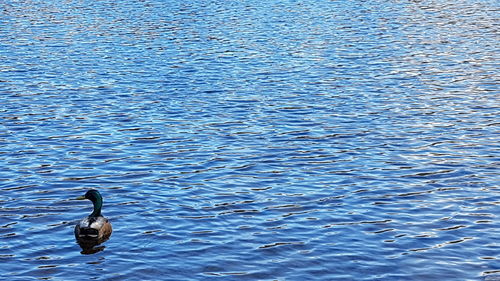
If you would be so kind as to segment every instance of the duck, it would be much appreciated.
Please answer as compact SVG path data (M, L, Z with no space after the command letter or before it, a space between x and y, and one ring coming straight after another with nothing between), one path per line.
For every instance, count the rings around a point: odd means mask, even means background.
M103 200L101 194L96 189L92 189L87 191L83 197L77 199L87 199L93 202L93 211L88 217L84 218L75 226L74 233L77 240L80 245L85 244L89 244L96 245L108 240L111 235L112 231L112 227L110 221L101 214L101 210L103 205Z

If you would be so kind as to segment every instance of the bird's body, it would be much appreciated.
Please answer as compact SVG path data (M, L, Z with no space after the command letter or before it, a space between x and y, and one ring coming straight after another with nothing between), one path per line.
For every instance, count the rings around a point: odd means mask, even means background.
M82 219L79 223L75 228L75 235L77 239L83 239L87 240L98 239L102 239L111 235L112 229L109 220L101 216L102 217L90 217Z
M75 227L75 236L79 243L93 243L97 244L106 241L110 236L112 232L111 224L107 218L103 217L101 213L102 205L102 198L100 194L97 190L89 190L85 195L84 199L88 199L93 202L94 208L93 212L87 217L81 220Z

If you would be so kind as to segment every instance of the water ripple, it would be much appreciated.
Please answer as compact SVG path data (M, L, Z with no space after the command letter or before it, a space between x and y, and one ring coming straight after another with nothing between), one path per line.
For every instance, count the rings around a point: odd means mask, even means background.
M497 41L498 2L487 0L437 1L270 1L264 5L255 1L64 1L6 1L0 13L0 241L0 275L12 280L63 279L150 280L162 275L165 280L204 280L212 278L262 280L492 280L500 274L497 242L499 203L498 180L498 54ZM114 232L109 241L83 256L72 234L75 223L91 211L90 202L72 200L90 188L98 188L104 196L104 214L112 220Z

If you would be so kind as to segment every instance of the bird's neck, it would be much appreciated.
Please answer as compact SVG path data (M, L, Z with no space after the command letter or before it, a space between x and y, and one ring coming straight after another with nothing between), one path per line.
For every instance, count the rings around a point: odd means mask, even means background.
M102 203L102 199L98 199L94 201L93 202L94 209L93 211L90 215L90 217L97 217L101 216Z

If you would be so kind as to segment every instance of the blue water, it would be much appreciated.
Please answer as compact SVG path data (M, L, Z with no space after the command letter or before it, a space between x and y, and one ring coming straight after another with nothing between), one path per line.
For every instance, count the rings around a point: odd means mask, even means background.
M93 0L68 1L2 0L0 8L0 274L4 280L489 280L500 280L500 258L499 121L499 2L484 0L436 1L345 1L243 0L237 1ZM104 198L103 214L113 222L113 236L92 254L84 254L72 236L75 223L92 212L90 201L73 200L92 187L100 190Z

